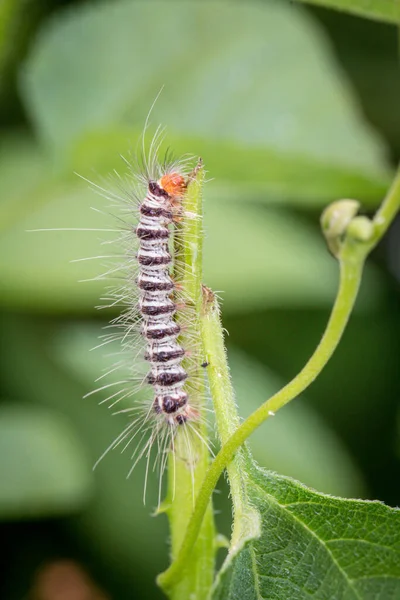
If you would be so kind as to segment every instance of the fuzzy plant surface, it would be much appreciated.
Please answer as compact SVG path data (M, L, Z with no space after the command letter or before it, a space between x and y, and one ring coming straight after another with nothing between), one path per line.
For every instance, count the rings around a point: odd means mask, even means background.
M340 200L327 207L321 216L321 226L330 250L340 264L339 289L326 329L316 350L299 374L240 424L231 383L217 300L211 289L201 285L201 229L195 220L181 238L180 259L184 265L181 285L195 285L201 317L194 326L202 342L221 449L205 473L201 486L196 486L197 498L193 512L179 509L188 506L189 479L178 474L179 497L166 502L172 537L172 564L157 580L170 599L178 600L186 598L225 600L255 600L263 598L282 600L323 599L352 600L394 599L400 596L400 510L386 506L380 502L343 499L318 493L296 481L261 468L252 457L245 443L253 431L312 383L328 361L339 343L355 303L361 280L365 260L391 224L400 206L400 170L373 220L357 215L360 205L356 200ZM213 575L216 544L210 506L212 493L225 468L229 479L234 518L232 534L226 559L218 573ZM201 168L183 200L183 210L201 215L201 186L204 176ZM197 477L208 462L199 458ZM185 272L197 274L185 282Z

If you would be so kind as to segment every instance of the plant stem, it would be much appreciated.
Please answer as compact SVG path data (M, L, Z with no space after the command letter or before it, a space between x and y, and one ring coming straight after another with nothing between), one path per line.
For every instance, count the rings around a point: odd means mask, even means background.
M341 244L339 256L340 268L340 278L339 287L333 308L324 334L316 350L304 367L296 377L262 405L240 425L224 444L208 470L198 494L195 508L177 557L168 570L161 574L158 579L166 589L178 582L185 561L185 557L189 555L197 537L210 496L220 476L237 451L251 433L278 410L303 392L315 379L322 370L332 355L340 340L352 311L358 292L365 260L368 254L385 233L400 208L400 169L385 199L372 222L371 234L368 239L358 235L357 228L352 227L352 235L346 235ZM230 378L226 368L221 375L222 379ZM363 217L355 217L355 221Z
M178 555L185 533L193 511L194 500L209 465L209 454L206 444L202 442L200 437L207 439L206 421L203 413L205 392L204 376L200 365L203 359L198 346L194 350L192 359L185 358L182 364L185 369L190 368L191 377L186 388L191 406L195 406L200 415L199 422L195 424L197 435L185 426L178 430L174 442L174 452L170 453L168 475L168 493L161 510L167 512L170 524L172 560ZM179 299L184 305L177 315L177 321L183 328L178 340L183 348L193 348L193 341L200 338L200 315L202 299L201 287L202 275L202 233L201 229L203 169L199 164L188 186L182 208L186 216L177 224L175 240L175 261L176 267L174 277L179 293ZM215 533L210 499L206 507L206 516L201 526L200 535L190 556L186 558L185 564L180 577L173 586L163 590L174 600L186 600L191 597L201 600L206 599L213 580L214 573Z
M196 505L183 542L176 559L168 569L157 578L164 588L168 588L179 580L186 556L190 553L199 531L210 496L217 482L225 467L231 460L236 452L253 431L276 412L295 397L301 394L316 377L325 365L334 351L340 339L346 325L356 298L362 271L362 264L355 266L351 263L343 263L341 267L341 275L339 289L333 309L325 332L316 350L303 369L295 378L248 417L227 440L210 466L197 497ZM227 373L221 376L226 377Z
M240 420L237 410L224 341L224 334L220 318L220 312L217 300L213 293L210 289L203 286L203 317L201 321L201 328L205 357L208 363L207 369L218 434L222 444L226 443L240 426ZM246 446L242 446L237 451L234 459L226 465L233 507L233 525L230 548L234 548L247 539L257 537L260 533L259 515L248 499L246 469L250 455Z
M393 181L391 186L388 191L384 200L375 215L373 220L374 228L374 232L368 252L376 245L386 232L391 224L400 208L400 168L399 168Z
M230 376L226 353L218 303L214 294L209 288L203 286L203 302L201 328L205 358L208 364L207 369L209 383L220 441L224 444L234 433L241 423L236 407L233 388Z

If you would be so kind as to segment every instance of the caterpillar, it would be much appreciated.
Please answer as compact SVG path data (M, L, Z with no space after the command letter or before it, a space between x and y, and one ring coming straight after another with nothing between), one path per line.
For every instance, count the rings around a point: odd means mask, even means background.
M146 457L145 499L148 473L152 453L155 448L154 468L160 470L159 499L160 505L161 483L169 453L174 451L175 438L180 430L186 442L189 456L193 455L191 440L194 435L208 446L198 428L203 418L188 390L198 376L198 368L201 364L198 340L189 338L190 348L182 346L180 339L188 323L193 322L193 299L187 297L175 280L180 268L179 261L173 259L173 248L179 247L179 225L186 219L200 219L199 215L187 214L183 208L183 201L189 185L202 165L199 161L193 169L193 159L172 160L168 152L163 161L159 162L160 130L157 130L147 158L144 152L140 161L136 160L137 170L126 160L130 173L128 179L118 177L118 192L111 192L100 186L92 183L96 190L111 201L113 209L117 207L122 225L118 243L123 249L123 260L118 266L108 265L103 277L118 277L119 284L110 288L101 308L122 306L124 310L107 326L112 330L101 337L101 346L120 341L123 358L108 373L114 372L130 361L128 377L116 383L107 384L86 395L118 385L119 389L101 402L109 402L111 407L134 396L138 391L147 386L152 390L150 398L117 411L134 417L96 462L95 467L110 450L120 447L123 451L135 442L129 476L141 458Z
M184 177L180 172L169 167L158 180L149 179L146 197L139 206L140 220L135 232L139 242L137 257L139 268L137 283L139 294L138 309L142 320L141 333L147 342L144 357L151 365L151 370L147 377L147 383L153 386L155 395L152 407L155 413L163 417L166 423L172 427L182 425L199 414L189 404L187 392L183 388L188 375L181 363L186 351L176 342L182 327L173 319L178 307L171 296L175 288L171 273L172 258L169 249L170 227L176 218L180 218L180 198L184 195L187 185Z

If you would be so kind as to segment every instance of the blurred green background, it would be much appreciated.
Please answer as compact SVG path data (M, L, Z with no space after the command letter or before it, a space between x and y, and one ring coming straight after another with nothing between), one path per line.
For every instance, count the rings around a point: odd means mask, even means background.
M367 215L380 203L400 155L400 92L396 28L320 9L280 1L166 1L62 2L54 0L3 0L0 6L0 291L1 310L0 499L1 537L6 556L1 565L0 597L9 600L121 600L162 597L154 583L155 574L166 566L168 551L166 518L152 518L157 482L152 477L149 506L142 506L143 466L126 481L130 457L112 452L93 474L92 465L122 428L126 419L115 417L93 397L82 399L111 360L100 351L89 353L109 315L95 310L105 282L77 283L102 271L95 261L69 262L99 253L101 234L94 232L26 232L38 228L114 228L113 218L90 209L106 206L74 172L98 182L114 169L125 171L120 155L135 150L147 113L160 88L164 86L150 120L167 126L167 141L175 152L202 155L210 178L205 190L205 283L220 291L229 355L240 413L244 417L299 371L318 342L333 302L338 278L337 265L327 251L317 222L324 205L342 196L360 199ZM315 385L252 436L251 445L258 461L264 466L296 478L318 490L348 497L376 498L393 505L399 504L400 412L400 314L399 310L400 224L396 223L368 263L357 307L339 349ZM214 498L220 531L230 534L230 507L225 482Z

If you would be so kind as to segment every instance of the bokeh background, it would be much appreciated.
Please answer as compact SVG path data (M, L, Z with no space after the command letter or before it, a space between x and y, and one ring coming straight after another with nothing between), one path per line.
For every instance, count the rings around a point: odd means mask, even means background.
M385 193L400 154L400 88L395 27L283 1L108 1L4 0L0 5L0 313L1 325L0 484L0 532L4 553L0 568L0 597L9 600L122 600L161 597L153 577L167 565L167 519L152 517L157 481L152 481L153 504L142 506L143 467L139 467L128 481L129 456L111 453L93 474L92 465L122 428L125 418L113 417L97 396L81 399L111 360L101 352L90 352L107 318L113 316L94 309L104 289L104 281L79 282L102 272L96 261L69 262L99 253L99 233L63 231L28 233L32 228L114 228L113 217L90 210L105 204L76 173L98 182L114 169L124 172L123 156L135 149L149 108L164 85L151 117L152 126L166 125L168 143L176 153L202 155L210 178L205 190L205 282L220 293L230 361L240 414L244 417L298 372L318 343L333 302L338 278L337 264L327 251L319 227L318 217L326 203L345 196L360 199L364 214L371 214ZM399 504L400 412L400 314L399 310L400 222L396 223L369 261L357 306L340 347L320 378L305 393L261 428L250 441L255 456L262 465L298 479L320 491L343 496L379 499L393 505ZM229 534L231 512L225 482L215 500L219 530Z

